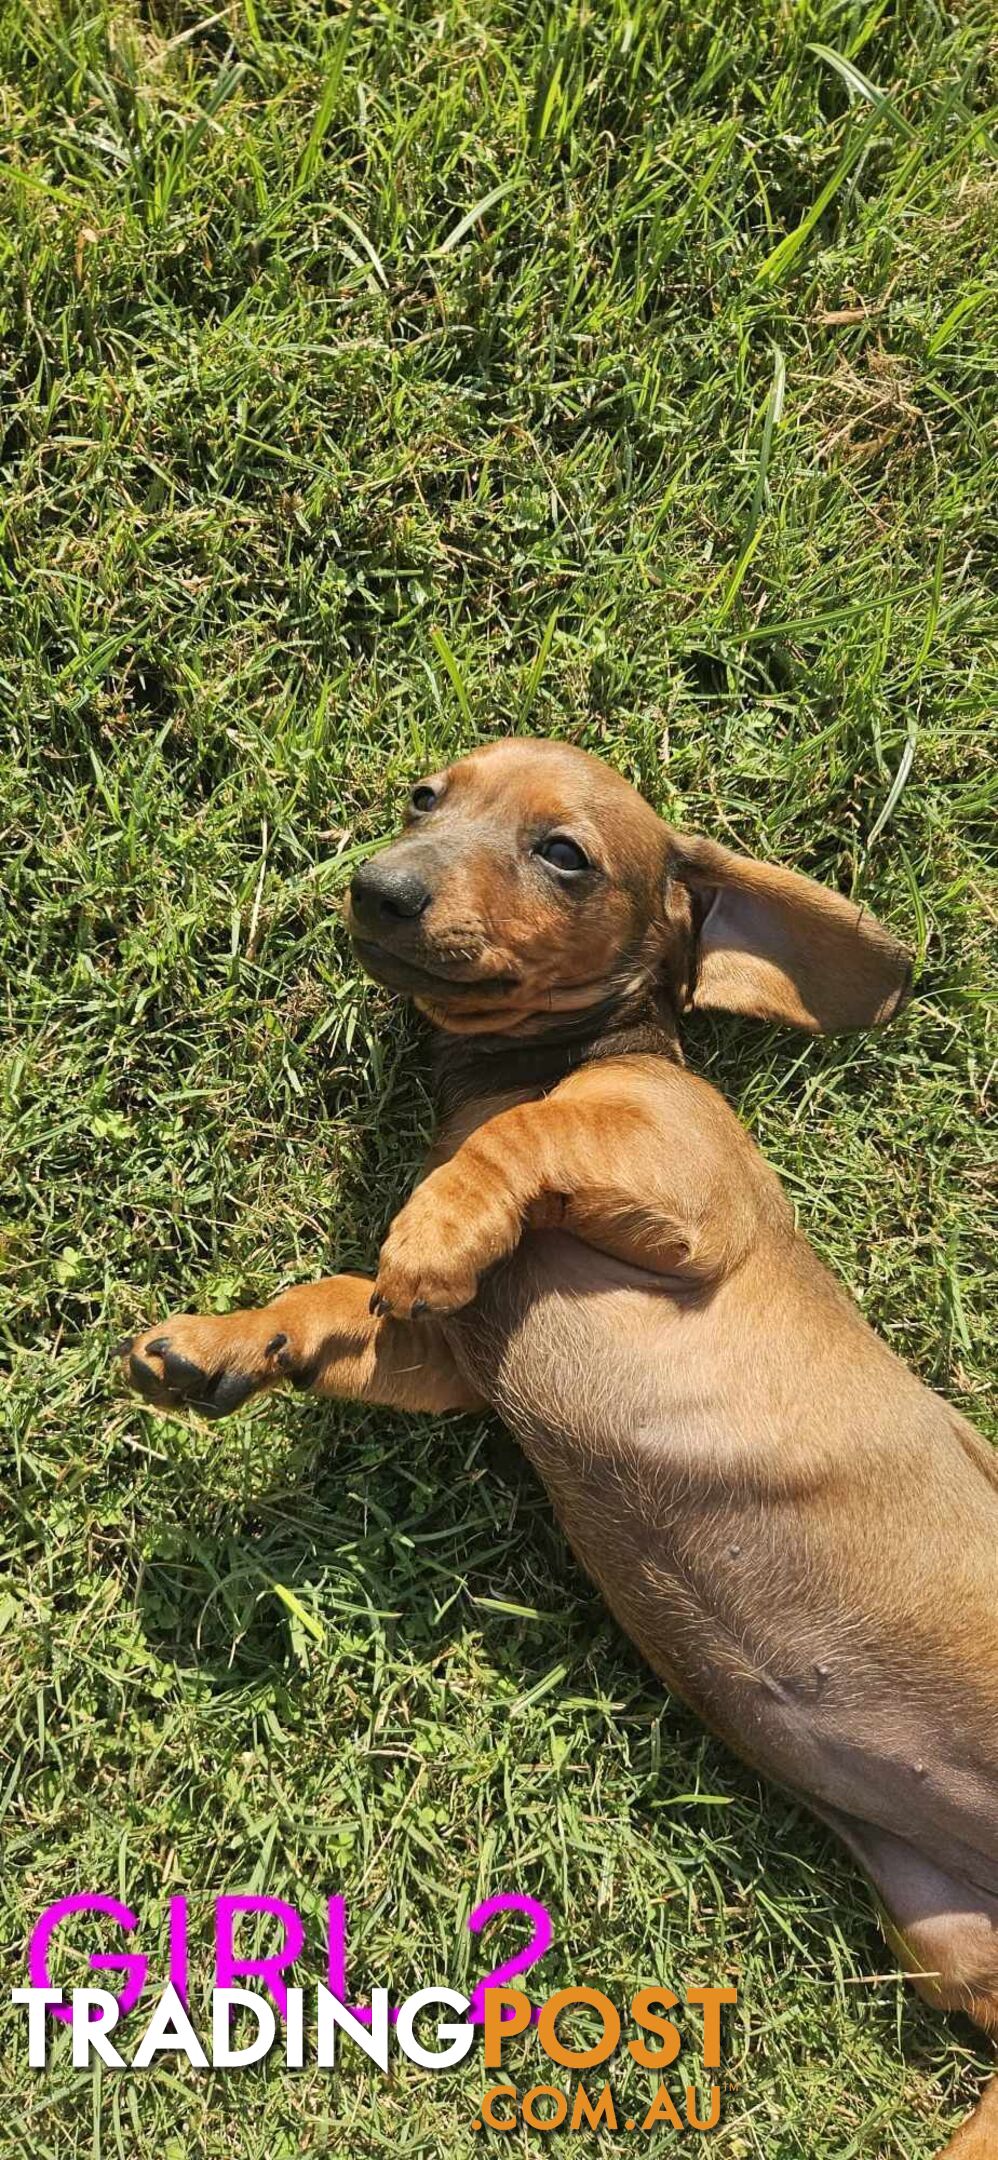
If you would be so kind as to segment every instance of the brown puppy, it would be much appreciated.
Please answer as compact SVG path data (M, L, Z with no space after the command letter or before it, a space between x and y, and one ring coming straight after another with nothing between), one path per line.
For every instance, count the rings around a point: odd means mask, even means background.
M750 1762L805 1797L860 1859L890 1914L891 1939L924 1995L998 2033L998 1464L973 1429L893 1358L797 1232L780 1185L719 1095L683 1068L676 1030L684 1008L712 1005L822 1031L878 1024L899 1008L910 974L903 950L861 909L799 877L668 830L627 784L595 759L558 744L508 741L474 753L413 790L406 835L359 870L350 893L351 933L368 971L412 996L437 1029L444 1120L426 1175L389 1230L375 1284L345 1276L288 1290L265 1310L176 1318L123 1347L129 1377L152 1402L220 1414L283 1378L314 1390L418 1409L496 1407L537 1465L575 1550L654 1669ZM998 2156L998 2080L948 2151L972 2160Z

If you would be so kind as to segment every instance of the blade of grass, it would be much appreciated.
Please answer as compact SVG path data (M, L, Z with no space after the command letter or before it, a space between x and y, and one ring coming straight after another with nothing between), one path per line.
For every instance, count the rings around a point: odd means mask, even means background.
M787 234L764 260L756 272L757 281L764 285L778 285L788 276L821 218L868 147L890 101L885 97L869 115L861 127L851 132L832 174L799 224Z
M444 666L457 698L463 720L469 727L473 724L469 699L465 682L460 666L443 630L435 625L430 632L431 640Z
M515 175L496 185L472 205L442 241L431 252L434 257L443 257L452 253L477 223L515 188L520 185L519 175Z
M299 162L296 179L298 187L307 187L317 170L323 149L337 106L357 17L359 0L351 0L350 9L336 42L332 58L306 145Z

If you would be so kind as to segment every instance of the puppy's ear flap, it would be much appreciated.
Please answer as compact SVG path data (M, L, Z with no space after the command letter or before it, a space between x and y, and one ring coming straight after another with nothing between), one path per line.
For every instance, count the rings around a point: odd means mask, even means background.
M741 856L704 837L672 833L669 873L690 891L696 943L688 1004L694 1008L719 1008L823 1034L875 1026L892 1019L908 997L912 968L905 949L862 907L797 873Z

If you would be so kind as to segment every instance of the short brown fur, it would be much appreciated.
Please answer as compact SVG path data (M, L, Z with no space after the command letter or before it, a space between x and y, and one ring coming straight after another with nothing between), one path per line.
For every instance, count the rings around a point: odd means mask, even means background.
M778 1181L718 1094L682 1066L678 1017L692 1006L722 1007L820 1031L879 1024L904 1002L910 973L902 948L863 910L803 878L667 829L628 784L601 763L563 745L509 741L472 754L416 791L407 832L354 879L350 927L368 970L412 996L436 1028L443 1124L421 1182L390 1228L374 1282L343 1276L286 1291L262 1311L174 1318L123 1346L127 1372L150 1401L220 1413L280 1381L407 1409L497 1408L537 1465L573 1547L649 1663L748 1761L802 1795L854 1852L879 1891L891 1941L926 1998L998 2031L998 1465L975 1431L888 1352L798 1232ZM998 2081L947 2150L964 2160L998 2156Z

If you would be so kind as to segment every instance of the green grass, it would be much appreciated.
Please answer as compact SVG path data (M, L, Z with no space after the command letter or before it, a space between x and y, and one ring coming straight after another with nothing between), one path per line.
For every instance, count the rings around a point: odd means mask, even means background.
M923 0L713 0L681 5L313 4L24 0L2 14L2 840L5 1582L2 1592L4 1987L22 1981L25 1935L42 1905L75 1888L118 1892L138 1907L160 1985L167 1897L187 1887L202 1980L213 1891L264 1886L318 1915L325 1892L349 1894L355 1988L474 1976L466 1910L495 1889L530 1888L556 1918L544 1984L738 1979L722 2160L928 2160L974 2091L987 2057L972 2029L931 2017L896 1980L854 1869L807 1816L744 1771L654 1684L578 1573L515 1450L492 1427L281 1399L221 1428L161 1422L118 1393L108 1358L117 1331L180 1306L262 1300L291 1279L371 1260L430 1126L415 1027L353 971L339 916L349 864L392 823L403 788L462 745L516 729L566 735L610 757L672 818L860 892L919 952L921 995L887 1036L826 1045L724 1021L690 1028L691 1057L727 1091L780 1170L815 1241L898 1351L993 1435L985 1114L993 1087L995 582L996 180L988 149L990 7ZM47 2078L28 2072L19 2015L3 2052L4 2152L54 2160L472 2155L477 2060L447 2078L158 2072L95 2085L59 2051ZM585 2151L595 2140L515 2136L494 2149Z

